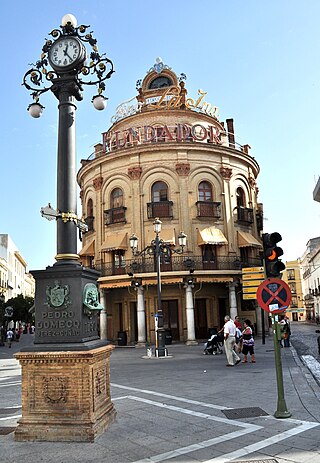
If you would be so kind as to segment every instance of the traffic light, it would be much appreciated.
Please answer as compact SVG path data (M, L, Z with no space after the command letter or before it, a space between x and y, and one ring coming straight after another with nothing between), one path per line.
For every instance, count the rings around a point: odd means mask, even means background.
M262 236L263 240L263 244L264 260L266 276L268 278L281 278L281 273L285 268L285 264L278 258L284 254L282 248L277 246L277 243L283 239L280 234L276 232L270 234L266 233Z

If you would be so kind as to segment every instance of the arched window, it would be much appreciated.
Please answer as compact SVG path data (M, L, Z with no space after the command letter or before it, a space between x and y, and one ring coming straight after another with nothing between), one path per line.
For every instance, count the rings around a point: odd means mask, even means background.
M86 214L85 223L86 223L88 227L88 231L93 231L94 229L94 213L93 204L93 200L90 198L87 203Z
M198 189L198 200L201 201L212 201L212 187L210 183L206 181L203 181L199 184Z
M123 205L123 191L119 188L115 188L111 193L111 208L115 208L122 207Z
M93 215L93 202L91 198L88 200L87 207L87 217L92 217Z
M126 207L124 207L124 199L123 192L121 188L116 188L111 191L110 198L110 209L104 211L105 221L105 225L110 225L115 223L126 222L126 217L125 215Z
M244 190L240 187L238 187L236 191L237 205L237 207L245 207L246 203Z
M151 196L152 202L148 204L148 218L153 218L157 217L162 218L166 217L167 218L172 218L172 202L168 200L168 187L166 183L162 181L158 181L153 184L151 190Z
M202 217L221 218L221 202L213 202L213 191L211 183L207 181L201 181L198 186L198 200L196 204L197 208L197 217Z
M154 183L152 187L152 202L157 202L168 201L168 189L167 185L163 182L161 181L157 181L159 182Z
M168 87L173 85L173 82L169 77L165 76L159 76L152 80L150 84L149 85L149 89L156 89L161 88Z

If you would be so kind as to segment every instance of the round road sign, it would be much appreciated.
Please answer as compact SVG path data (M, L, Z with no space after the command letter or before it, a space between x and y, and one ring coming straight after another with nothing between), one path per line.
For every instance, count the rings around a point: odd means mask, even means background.
M258 303L262 309L269 313L276 314L283 313L289 306L291 302L291 291L288 285L283 281L279 279L275 278L269 278L261 283L258 288L256 294Z

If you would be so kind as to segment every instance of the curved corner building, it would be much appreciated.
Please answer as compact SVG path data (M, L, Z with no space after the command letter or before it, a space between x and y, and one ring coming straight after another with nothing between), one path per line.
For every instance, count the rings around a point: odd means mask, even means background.
M110 128L102 136L102 142L95 146L95 153L84 162L78 174L84 217L89 229L83 236L82 249L79 254L83 265L96 268L102 273L99 282L101 301L105 307L100 316L101 337L124 344L144 345L155 342L155 326L159 286L157 278L161 277L161 301L164 327L167 331L167 341L183 341L190 345L207 338L210 328L221 328L225 313L251 319L253 323L257 323L255 299L243 299L241 280L241 268L261 266L262 205L257 202L258 189L256 182L260 167L250 153L250 146L236 144L232 118L225 123L219 121L217 108L208 103L206 93L199 89L198 95L188 96L184 73L179 77L158 59L143 80L137 82L137 97L118 106ZM164 246L160 255L161 265L157 274L153 245L155 239L154 222L157 217L162 222L159 237ZM187 235L187 243L181 254L178 239L181 230ZM139 239L134 255L130 246L132 234Z

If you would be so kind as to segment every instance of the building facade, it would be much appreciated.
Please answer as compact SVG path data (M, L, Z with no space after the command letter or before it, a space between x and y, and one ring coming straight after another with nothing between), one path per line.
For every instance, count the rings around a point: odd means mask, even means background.
M158 217L162 223L160 238L166 245L167 252L161 255L161 296L164 325L174 340L192 343L207 338L209 329L222 326L225 314L236 315L257 322L255 301L242 301L241 272L242 267L261 265L262 206L257 200L258 190L256 180L259 173L258 163L250 154L250 145L241 146L236 141L232 119L228 119L225 124L218 119L218 109L207 102L206 93L200 89L196 97L188 97L185 74L178 76L158 59L143 80L137 82L137 97L118 106L112 125L102 136L102 142L95 146L95 153L83 162L78 174L84 218L88 226L88 232L84 233L80 254L83 265L96 268L102 273L99 279L101 299L105 307L100 317L101 336L114 341L122 337L130 344L154 343L155 337L155 316L157 312L157 276L154 255L150 254L150 247L155 237L153 223ZM178 252L178 235L182 230L187 236L187 244L182 254ZM133 255L130 245L130 238L134 234L138 239L139 255Z
M298 259L293 261L286 261L286 268L282 274L282 278L288 285L291 291L292 297L292 301L289 308L285 310L287 315L291 321L307 321L307 312L304 303L304 299L302 285L302 281L300 261Z
M306 320L319 321L320 319L320 236L309 240L304 253L300 260L300 262L302 273L302 283L306 313Z
M1 286L1 294L6 301L19 295L34 297L35 291L35 281L31 274L27 272L27 264L12 239L8 234L0 234L0 264Z

